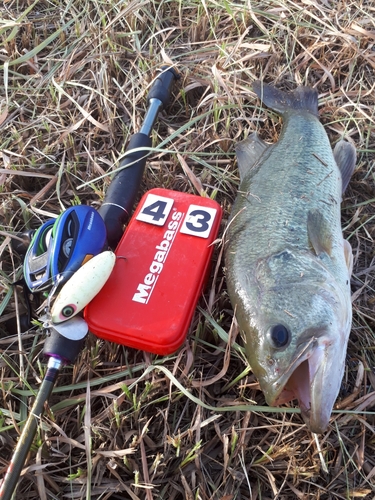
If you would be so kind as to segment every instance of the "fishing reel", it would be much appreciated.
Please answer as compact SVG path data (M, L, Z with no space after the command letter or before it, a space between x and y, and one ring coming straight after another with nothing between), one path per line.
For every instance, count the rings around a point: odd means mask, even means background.
M44 291L56 285L62 285L85 263L104 249L107 235L105 225L103 220L96 210L88 206L80 205L69 208L56 219L51 219L47 221L34 233L25 255L23 267L24 279L28 288L32 292Z

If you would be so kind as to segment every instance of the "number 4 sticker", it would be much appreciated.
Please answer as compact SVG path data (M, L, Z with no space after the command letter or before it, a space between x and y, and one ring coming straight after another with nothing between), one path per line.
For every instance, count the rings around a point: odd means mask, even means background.
M138 220L159 226L163 226L170 212L173 205L174 201L173 199L149 193L141 209L136 218Z
M208 238L216 215L217 210L213 208L195 205L190 205L181 229L181 233L192 235L204 238Z

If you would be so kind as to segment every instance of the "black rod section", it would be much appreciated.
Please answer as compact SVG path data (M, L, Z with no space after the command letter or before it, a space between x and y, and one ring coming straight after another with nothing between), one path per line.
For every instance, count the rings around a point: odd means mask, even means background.
M50 358L48 364L47 371L39 390L30 413L23 429L0 489L0 500L11 500L14 491L16 487L24 464L28 453L33 442L44 408L44 404L49 398L57 378L62 361L55 358Z

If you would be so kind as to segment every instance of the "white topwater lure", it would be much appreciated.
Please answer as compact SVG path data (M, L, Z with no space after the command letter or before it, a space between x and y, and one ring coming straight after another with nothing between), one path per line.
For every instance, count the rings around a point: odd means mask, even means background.
M63 287L56 298L51 309L51 318L53 323L57 324L70 319L83 309L99 292L106 282L110 275L115 264L116 258L115 254L111 251L104 251L91 259L78 269L70 279Z

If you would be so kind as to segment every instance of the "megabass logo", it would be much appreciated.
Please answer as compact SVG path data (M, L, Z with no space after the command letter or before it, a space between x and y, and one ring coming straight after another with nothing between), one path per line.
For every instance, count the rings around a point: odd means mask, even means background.
M136 293L133 296L132 300L140 303L147 304L152 294L158 279L162 271L170 250L172 246L182 220L183 214L182 212L174 212L172 215L172 219L168 224L167 229L163 236L163 240L155 247L156 252L155 253L154 258L149 268L149 272L144 277L143 282L138 285Z

